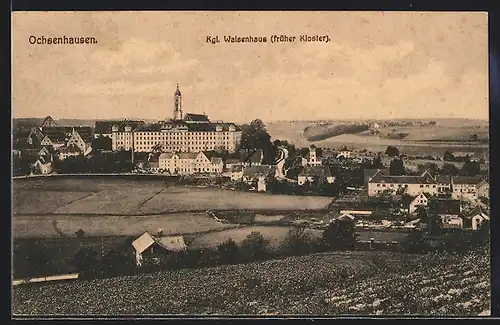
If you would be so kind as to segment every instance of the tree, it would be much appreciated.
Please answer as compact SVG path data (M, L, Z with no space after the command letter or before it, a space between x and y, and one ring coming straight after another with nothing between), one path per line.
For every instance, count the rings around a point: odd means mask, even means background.
M349 219L337 219L332 221L324 231L322 235L322 243L327 247L331 249L353 249L357 241L357 238L355 234L354 222Z
M439 168L436 163L427 162L429 163L421 164L418 167L418 168L419 173L421 174L426 171L427 171L433 176L434 176L439 172Z
M112 148L112 139L108 137L99 135L98 137L92 140L92 148L95 150L111 150Z
M452 162L456 160L455 156L450 152L447 150L445 150L443 158L444 161L452 161Z
M286 236L281 244L281 250L285 253L291 254L298 253L298 254L310 252L312 248L312 238L310 233L306 231L305 227L294 227L288 231Z
M100 266L98 255L93 249L89 248L81 248L70 260L70 264L75 268L80 275L78 275L82 278L91 278L96 276L99 274Z
M406 173L403 160L400 158L395 158L390 162L389 173L390 175L399 176L405 175Z
M133 259L131 254L128 254L124 251L117 249L110 249L105 254L102 259L102 270L104 275L109 276L116 276L130 274L135 267L134 259Z
M239 248L235 242L232 238L229 238L229 239L222 243L220 243L217 247L217 249L221 263L226 264L236 264L238 261Z
M428 214L427 210L424 206L420 205L416 207L415 213L418 218L423 223L427 223L428 221Z
M467 157L464 163L460 172L462 174L465 176L475 176L479 174L480 172L480 164L476 161L471 161L470 158Z
M428 231L429 235L436 236L441 234L442 232L442 222L441 218L437 215L433 214L429 214L428 217L427 223L428 227Z
M440 173L444 175L458 176L459 170L456 166L455 164L449 163L445 163L440 170Z
M385 152L389 157L395 157L399 156L400 153L398 149L394 146L388 146Z
M423 253L427 251L428 250L428 246L425 241L422 231L415 229L411 231L410 232L406 238L401 242L401 247L404 252L409 253Z
M377 169L381 169L385 168L385 167L382 161L380 153L373 159L371 167L369 168Z
M250 261L259 260L267 257L269 250L269 241L263 237L261 233L257 231L253 231L243 240L240 246L241 257L245 261Z

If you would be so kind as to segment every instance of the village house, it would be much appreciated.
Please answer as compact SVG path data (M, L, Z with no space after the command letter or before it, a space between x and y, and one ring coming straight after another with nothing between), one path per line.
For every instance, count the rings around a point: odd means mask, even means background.
M478 205L474 207L474 208L467 212L463 214L464 226L467 229L478 230L483 222L485 221L489 221L490 220L488 214L481 208L482 207Z
M77 131L73 129L71 135L68 140L67 145L68 146L74 145L79 148L82 153L85 153L90 146L91 144L91 139L90 134L86 133L81 134Z
M342 158L347 159L351 158L351 152L347 147L343 146L344 147L340 148L337 154L337 158Z
M385 168L387 169L365 169L363 170L364 184L366 190L368 190L368 185L369 181L376 173L380 173L382 175L389 175L389 169Z
M421 176L394 176L386 175L379 171L368 180L368 196L374 196L388 191L395 195L399 189L403 189L408 195L415 196L419 195L422 192L432 195L438 195L437 182L428 172L424 172Z
M451 178L452 198L456 199L472 201L476 201L478 198L478 187L482 181L482 177L475 177L457 176ZM484 189L484 184L482 184L482 185Z
M159 157L159 169L167 171L171 174L188 175L198 173L221 173L223 168L223 163L221 158L213 157L211 161L204 152L176 152L178 153L163 152Z
M41 142L41 146L50 146L57 150L62 148L66 146L67 136L65 132L63 131L57 130L45 134L44 138Z
M245 168L241 165L233 165L230 170L231 176L230 176L232 181L242 181L243 176L243 172Z
M52 161L47 158L43 156L41 156L37 158L37 160L32 164L33 169L36 174L48 174L52 172Z
M163 236L163 232L159 230L157 236L153 236L146 232L133 241L132 245L135 251L136 263L138 267L150 263L155 264L159 262L162 256L174 252L186 251L187 247L182 236Z
M69 157L73 157L78 156L83 154L80 150L76 145L71 145L62 149L59 153L59 160L63 161L64 160Z
M477 185L477 197L480 198L485 198L489 199L490 195L489 194L489 184L487 180L483 179Z
M443 228L463 228L463 219L461 215L462 209L461 205L461 201L457 200L449 199L430 199L428 202L428 211L429 215L438 215L441 219Z
M257 165L255 166L249 166L244 168L242 177L242 181L252 186L255 186L257 191L261 192L267 190L267 182L272 179L276 177L276 166L268 165Z
M428 201L429 197L423 192L421 192L421 193L415 196L404 196L403 200L402 201L402 211L407 213L414 214L419 206L427 207L428 205Z
M331 175L330 168L326 165L322 166L306 166L298 176L298 185L304 185L307 181L312 183L317 182L317 184L328 183L330 184L335 182L335 177Z

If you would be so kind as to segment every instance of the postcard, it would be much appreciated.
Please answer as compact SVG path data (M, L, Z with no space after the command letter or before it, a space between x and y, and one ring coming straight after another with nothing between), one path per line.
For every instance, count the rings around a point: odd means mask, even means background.
M87 317L264 316L474 316L490 314L490 227L488 84L488 17L486 12L308 11L150 11L40 12L17 11L12 14L12 111L13 230L12 309L14 317Z

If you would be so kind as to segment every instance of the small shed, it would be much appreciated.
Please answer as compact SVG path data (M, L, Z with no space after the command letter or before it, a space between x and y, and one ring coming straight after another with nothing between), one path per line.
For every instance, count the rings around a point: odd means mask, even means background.
M161 256L167 254L174 252L183 251L187 249L187 247L182 236L163 236L161 231L157 236L153 236L146 232L145 232L132 243L136 253L136 264L139 266L143 265L145 260L149 260L155 262L159 261Z

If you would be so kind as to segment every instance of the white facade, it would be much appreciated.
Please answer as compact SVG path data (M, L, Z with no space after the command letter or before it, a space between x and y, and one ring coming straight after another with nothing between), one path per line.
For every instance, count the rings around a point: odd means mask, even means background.
M413 213L417 210L418 206L422 206L426 207L428 204L428 200L425 194L423 193L422 193L417 196L414 199L410 204L409 207L409 213Z
M218 163L214 163L208 159L202 151L197 153L162 153L159 158L159 170L164 170L172 174L187 175L197 173L221 173L223 167L222 162Z
M452 186L452 198L455 199L474 201L478 199L478 195L477 186L476 184L455 184L455 182Z
M307 182L313 182L314 180L314 176L307 176L299 175L298 178L298 185L303 185ZM326 178L326 182L330 184L334 183L335 179L335 177L333 176L327 176Z
M347 150L341 150L343 151L339 151L338 155L337 153L337 158L344 157L342 158L347 158L347 159L351 157L351 152Z
M83 139L78 132L74 131L70 137L67 143L67 146L75 145L76 147L80 149L81 152L85 152L86 148L87 150L87 145Z
M38 158L34 164L34 168L35 168L42 174L48 174L52 172L52 163L50 162L43 162L39 159Z
M485 214L483 212L472 217L472 230L478 230L481 225L485 220L489 220L489 217Z
M308 164L312 166L318 166L322 165L322 161L320 157L319 159L317 156L317 149L314 147L310 147L309 150L309 155Z
M479 183L477 187L477 197L479 198L483 197L484 198L488 198L489 200L489 183L485 181L483 181Z
M438 193L437 186L436 184L420 184L411 182L405 183L385 183L379 182L375 183L369 182L368 185L368 196L374 196L381 193L385 190L392 190L394 195L395 195L398 189L403 187L407 189L406 192L408 195L415 196L422 192L432 195Z

